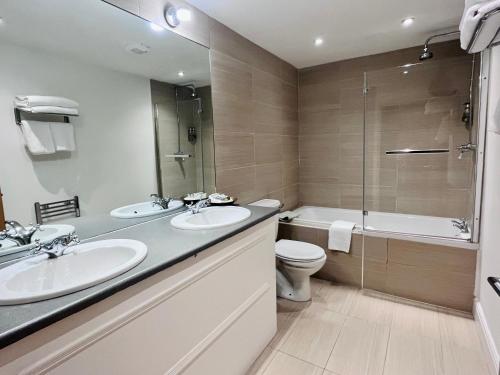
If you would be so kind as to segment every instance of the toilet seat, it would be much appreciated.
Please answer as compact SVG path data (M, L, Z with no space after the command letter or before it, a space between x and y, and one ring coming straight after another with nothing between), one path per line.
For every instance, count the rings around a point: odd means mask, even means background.
M320 247L316 245L300 241L286 240L281 240L276 243L275 248L276 257L286 262L290 262L304 264L303 267L307 263L315 263L323 260L326 256L325 251Z

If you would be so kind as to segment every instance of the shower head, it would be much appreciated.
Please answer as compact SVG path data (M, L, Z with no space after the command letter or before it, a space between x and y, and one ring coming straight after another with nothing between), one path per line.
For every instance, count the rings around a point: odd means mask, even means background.
M429 50L428 45L425 45L423 49L421 54L420 54L419 59L420 61L424 61L433 58L433 52Z
M448 36L451 35L459 33L459 31L453 31L449 32L443 33L433 35L428 38L427 39L424 44L423 50L419 56L419 61L423 61L434 58L433 57L433 53L429 48L430 41L435 38Z

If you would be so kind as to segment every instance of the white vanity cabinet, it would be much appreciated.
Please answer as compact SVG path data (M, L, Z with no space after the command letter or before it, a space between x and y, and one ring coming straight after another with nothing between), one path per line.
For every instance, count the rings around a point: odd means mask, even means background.
M275 283L274 228L276 217L266 220L202 252L158 273L83 310L51 325L5 348L0 351L0 374L94 374L176 374L233 375L245 373L276 332L276 300Z

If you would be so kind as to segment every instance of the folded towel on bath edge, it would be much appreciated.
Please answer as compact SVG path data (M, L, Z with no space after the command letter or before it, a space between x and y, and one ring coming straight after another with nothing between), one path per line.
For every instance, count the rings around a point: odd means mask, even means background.
M329 229L328 248L331 250L343 251L344 252L349 253L352 235L352 232L355 226L355 223L341 220L335 220L331 225Z

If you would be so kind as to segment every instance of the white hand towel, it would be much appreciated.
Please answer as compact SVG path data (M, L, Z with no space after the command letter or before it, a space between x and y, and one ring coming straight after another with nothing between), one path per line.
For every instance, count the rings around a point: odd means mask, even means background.
M330 225L329 231L328 248L331 250L336 250L345 252L349 253L353 228L355 227L355 223L341 220L336 220Z
M39 113L44 114L42 113L50 114L73 115L78 115L80 111L76 108L71 108L52 106L34 106L32 107L26 107L18 108L21 110L26 112L35 113Z
M26 146L30 152L35 155L52 154L56 152L55 147L50 129L50 124L46 122L31 121L21 120L21 127Z
M17 95L14 103L18 108L23 107L47 106L51 106L71 108L79 108L79 103L73 100L67 98L54 96L27 95Z
M50 129L54 143L56 151L73 151L76 149L75 144L74 129L72 123L50 123Z

